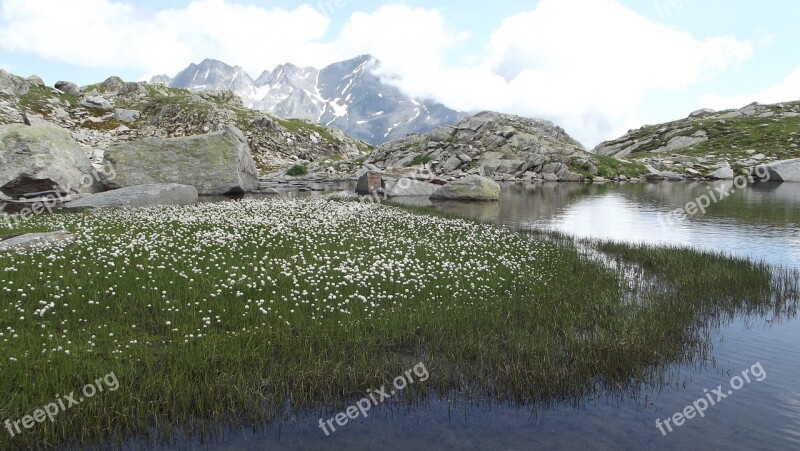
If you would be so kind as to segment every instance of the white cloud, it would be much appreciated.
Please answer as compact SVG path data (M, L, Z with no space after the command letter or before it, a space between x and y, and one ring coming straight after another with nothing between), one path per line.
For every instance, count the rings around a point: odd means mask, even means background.
M454 33L448 33L441 17L426 22L419 34L436 37L438 46L434 43L417 64L413 54L391 65L399 77L398 85L411 93L435 98L452 107L465 110L490 109L555 120L583 142L592 145L641 123L640 105L647 94L656 90L680 90L711 77L752 56L752 44L721 36L699 40L686 33L660 25L611 0L542 0L534 10L508 18L491 36L488 52L480 63L469 67L447 67L440 56L442 50L458 41ZM374 30L390 26L390 20L374 14L368 22ZM382 59L390 56L376 50L375 55Z
M88 67L137 69L144 73L174 73L203 58L217 58L240 65L257 74L262 69L293 60L300 64L316 62L325 57L329 47L319 42L331 22L324 15L309 6L301 6L291 11L278 8L270 9L223 0L195 0L182 9L167 9L146 17L133 6L109 0L78 0L67 4L62 0L5 0L0 11L0 49L9 52L29 53L44 58Z
M372 14L358 12L352 15L335 42L336 49L347 49L362 54L370 54L379 58L387 71L409 76L413 76L429 67L439 67L446 56L446 51L458 43L469 37L469 33L460 33L447 30L442 16L438 11L421 8L414 8L398 5L387 5L379 8Z
M107 69L132 68L144 73L176 73L190 63L211 57L243 67L254 76L283 62L320 66L367 52L384 61L383 75L412 95L434 98L453 108L470 111L489 109L554 120L589 146L640 124L642 100L652 91L679 90L708 79L751 56L753 44L725 37L700 39L649 20L613 0L541 0L534 9L506 19L481 48L465 42L470 34L455 29L437 9L390 5L382 6L370 13L355 12L331 41L326 39L331 19L308 4L290 10L238 4L233 0L195 0L184 7L148 13L117 0L77 0L66 6L62 0L4 0L0 12L0 51L25 53L77 65ZM469 55L474 64L450 65L452 55Z
M739 108L753 102L757 102L765 104L771 104L789 101L800 100L800 67L798 67L779 83L760 92L748 95L726 96L711 94L702 97L702 105L718 110L734 108Z

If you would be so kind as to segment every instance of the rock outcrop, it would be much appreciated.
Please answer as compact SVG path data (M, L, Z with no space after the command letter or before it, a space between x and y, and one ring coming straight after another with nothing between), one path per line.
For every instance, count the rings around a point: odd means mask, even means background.
M767 165L758 172L764 173L764 168L768 174L768 181L787 182L800 182L800 158L794 159L775 162Z
M786 102L772 105L751 104L736 110L717 111L705 109L693 112L687 118L665 124L649 125L630 131L620 138L602 143L593 150L596 154L625 159L651 166L662 172L676 172L689 179L730 179L739 174L748 174L748 168L800 157L800 102Z
M364 195L378 195L389 198L398 197L429 197L442 185L446 183L427 170L423 170L411 168L382 171L374 167L360 172L356 187L356 193Z
M543 180L548 178L565 181L584 181L597 175L598 168L606 165L584 149L582 145L570 137L564 130L550 122L491 112L485 112L467 118L454 126L438 128L424 135L412 135L402 140L386 144L375 150L367 161L381 169L425 166L439 176L457 178L469 175L479 175L499 180ZM621 171L614 169L603 174L611 178L620 175Z
M134 186L171 183L194 186L201 195L226 195L250 192L258 189L258 174L245 137L241 131L232 126L226 125L222 131L189 137L164 139L154 138L110 145L105 157L114 169L117 177L105 183L109 188L114 189Z
M471 175L461 179L447 183L439 188L431 195L431 199L466 201L496 201L500 199L501 189L497 183L487 178L475 175Z
M79 210L113 208L134 207L145 207L167 205L190 205L198 202L198 191L194 186L174 184L161 184L157 185L141 185L128 187L96 194L91 194L66 203L63 208L67 210Z
M51 194L61 196L79 193L94 193L102 189L98 173L91 165L88 159L66 130L54 126L44 125L27 126L20 124L0 125L0 191L5 197L13 199Z
M0 68L0 94L4 94L8 96L20 96L28 93L32 84L31 82L20 77L10 74Z

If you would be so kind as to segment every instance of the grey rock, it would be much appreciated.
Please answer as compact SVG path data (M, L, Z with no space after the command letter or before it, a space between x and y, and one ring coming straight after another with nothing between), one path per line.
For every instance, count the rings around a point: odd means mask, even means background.
M256 126L267 129L273 129L275 126L274 121L268 117L261 117L257 119L252 124Z
M380 192L383 186L383 172L370 169L366 171L359 177L356 188L356 193L359 194L366 195Z
M0 192L11 198L18 198L29 194L47 192L52 194L65 195L80 193L94 193L102 189L98 174L92 167L88 158L65 129L49 125L39 125L27 126L20 124L0 125Z
M475 175L471 175L462 179L451 182L438 188L431 196L432 199L453 200L478 201L496 201L500 199L501 189L499 184L487 178Z
M581 182L585 181L585 177L581 174L576 173L569 171L567 171L560 177L561 181L570 182Z
M105 94L110 95L116 95L125 89L126 84L120 77L112 76L105 80L101 85L103 86Z
M132 186L96 194L87 195L76 200L65 203L64 208L68 210L78 210L129 207L145 207L163 205L190 205L196 203L198 199L198 190L193 186L174 184L158 184L156 185L146 185Z
M695 118L705 116L707 116L715 113L716 111L712 109L702 109L693 112L688 116L691 118Z
M784 160L765 165L765 167L769 174L769 181L788 182L800 182L800 158L796 159ZM763 170L759 171L763 173Z
M101 96L97 95L98 96L88 96L81 100L79 105L89 109L106 110L111 110L113 107L108 100Z
M131 123L136 121L141 117L141 112L137 110L119 109L115 109L114 114L114 119L122 122Z
M75 83L66 81L59 81L55 83L54 87L59 90L67 94L76 95L80 95L80 89Z
M732 168L728 165L720 168L709 174L708 178L715 180L730 180L734 179L735 174Z
M448 173L452 172L461 167L464 163L460 158L456 156L452 156L443 164L441 168L444 173Z
M454 135L455 129L451 127L440 127L431 131L429 135L431 140L437 142L446 142Z
M131 142L120 142L113 144L107 149L106 158L116 171L116 179L107 182L108 188L115 189L131 186L170 183L195 186L200 195L222 195L237 194L254 191L258 188L258 173L245 136L233 126L225 125L222 131L183 138L172 138L168 139L152 138Z
M685 136L677 136L669 140L665 149L670 152L691 147L700 143L708 141L708 137L705 133L701 133L691 137Z
M507 127L503 127L495 132L497 135L503 138L508 139L512 138L516 133L516 131L513 127L509 126L505 126Z
M40 87L46 87L45 83L42 78L36 75L32 75L24 79L32 85L34 85Z
M425 181L421 181L410 178L401 178L389 188L384 194L388 197L406 197L421 196L430 197L440 186Z
M512 174L518 172L523 169L525 165L525 161L517 160L501 160L499 165L496 171L505 174Z
M58 232L37 233L21 235L0 241L0 252L16 251L29 249L59 247L64 247L75 242L76 238L75 236L65 231L56 231Z
M28 93L30 89L31 83L20 77L11 74L1 69L0 70L0 94L4 94L10 96L19 96Z

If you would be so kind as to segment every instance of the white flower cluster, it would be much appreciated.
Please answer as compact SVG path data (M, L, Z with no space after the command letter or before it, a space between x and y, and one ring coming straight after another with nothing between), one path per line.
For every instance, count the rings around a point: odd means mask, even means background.
M551 275L538 261L556 259L552 246L526 236L479 223L415 214L398 208L325 198L301 199L246 200L181 207L109 210L82 214L55 215L30 219L40 225L76 233L78 242L70 248L52 247L0 255L0 263L6 270L0 274L0 314L12 325L0 339L0 346L10 345L17 358L30 354L98 352L102 349L122 358L134 346L148 346L153 339L162 343L191 343L204 337L246 334L262 329L290 328L300 324L313 328L331 322L339 326L412 313L487 305L484 299L497 297L510 287L513 276L524 272L546 285ZM18 334L24 334L24 343L12 344Z

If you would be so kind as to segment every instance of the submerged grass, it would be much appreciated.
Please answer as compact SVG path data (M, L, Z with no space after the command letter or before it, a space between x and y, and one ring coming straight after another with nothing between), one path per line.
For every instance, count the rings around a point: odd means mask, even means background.
M569 240L552 241L471 221L421 214L396 207L328 199L251 199L238 202L37 217L3 233L42 228L67 229L77 235L77 245L0 255L0 421L18 419L113 370L121 385L117 391L100 395L16 437L0 433L0 447L39 447L94 443L156 432L163 438L176 428L202 430L223 423L263 424L290 410L341 407L422 360L430 372L430 379L404 395L417 397L446 392L527 403L577 399L599 389L622 390L659 376L659 367L695 355L704 345L702 331L719 312L782 311L797 307L796 274L773 273L765 266L711 254L603 243L602 251L655 273L669 289L640 293L636 302L626 302L625 272L582 255Z

